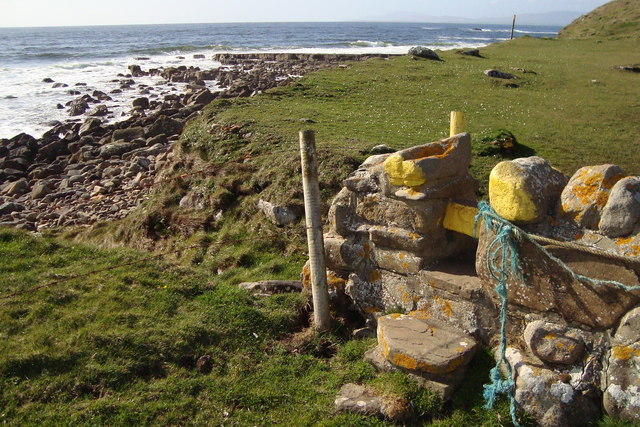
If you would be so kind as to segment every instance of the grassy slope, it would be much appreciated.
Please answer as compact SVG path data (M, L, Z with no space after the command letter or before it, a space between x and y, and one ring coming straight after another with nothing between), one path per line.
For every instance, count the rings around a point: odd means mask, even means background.
M559 37L564 38L610 37L629 37L637 39L640 37L640 4L635 0L614 0L598 8L586 15L580 17L560 32Z
M333 426L356 425L386 425L383 421L359 416L334 414L332 402L340 386L347 382L366 383L384 393L410 398L416 409L429 419L439 407L437 399L409 382L403 374L377 374L363 359L363 354L376 340L348 341L340 337L340 330L320 338L309 335L290 336L288 332L300 325L299 311L307 299L299 295L282 295L259 299L231 285L225 276L211 276L198 269L189 269L158 261L147 261L138 265L76 279L0 302L0 423L17 425L316 425ZM87 246L69 244L12 231L0 230L0 296L87 271L141 259L148 255L128 250L100 250ZM473 364L467 383L450 406L433 420L436 425L501 425L509 416L504 401L496 413L482 410L481 385L486 378L492 357L483 351ZM210 362L201 370L197 362L204 355Z

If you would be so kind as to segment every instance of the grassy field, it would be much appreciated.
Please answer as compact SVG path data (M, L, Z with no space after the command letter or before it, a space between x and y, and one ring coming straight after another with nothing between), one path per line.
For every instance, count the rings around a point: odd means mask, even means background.
M138 264L77 278L0 301L0 424L17 425L261 425L383 426L388 424L378 419L333 413L333 399L344 382L365 383L385 394L409 399L420 416L412 422L432 422L438 426L477 425L509 425L508 407L502 401L495 412L482 410L481 386L493 361L485 350L474 362L466 382L452 403L442 408L437 398L409 382L403 374L378 374L363 359L363 352L375 344L375 340L347 340L343 321L329 334L319 337L305 331L307 296L296 294L257 298L238 288L228 274L213 276L201 269L187 268L148 258L148 254L127 250L103 250L0 229L0 297L95 270L133 262ZM259 268L245 267L243 274L260 276Z
M616 0L605 4L586 15L579 18L570 25L561 31L559 35L560 38L579 38L600 37L627 38L631 37L637 40L640 35L640 12L636 0Z

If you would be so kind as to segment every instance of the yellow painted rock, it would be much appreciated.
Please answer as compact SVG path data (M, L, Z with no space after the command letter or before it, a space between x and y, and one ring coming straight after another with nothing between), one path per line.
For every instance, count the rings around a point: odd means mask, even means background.
M391 185L398 187L408 187L415 188L453 176L466 174L471 160L471 140L469 134L463 133L443 140L402 150L388 157L384 163L384 169Z
M522 224L540 222L546 219L550 209L557 201L567 180L564 175L550 166L544 159L535 156L500 162L495 166L490 175L489 182L489 197L492 208L501 216L509 221Z

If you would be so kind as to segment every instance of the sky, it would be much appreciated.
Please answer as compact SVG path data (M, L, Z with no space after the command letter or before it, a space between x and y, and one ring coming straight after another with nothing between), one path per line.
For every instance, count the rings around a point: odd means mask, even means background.
M413 13L431 16L449 16L473 18L509 16L513 14L540 13L555 11L575 11L585 13L609 1L607 0L313 0L130 0L0 0L0 27L149 24L177 23L252 22L294 22L384 20L385 16Z

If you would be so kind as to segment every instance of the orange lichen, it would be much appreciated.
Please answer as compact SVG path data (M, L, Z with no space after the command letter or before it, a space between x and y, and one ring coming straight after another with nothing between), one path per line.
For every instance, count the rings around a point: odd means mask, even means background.
M376 314L381 312L382 310L376 307L365 307L364 309L366 313L371 314Z
M363 243L364 254L364 258L366 259L370 259L371 253L371 249L369 244L365 243L364 245Z
M612 353L613 357L619 360L623 360L623 361L631 359L635 355L636 357L640 357L640 349L635 350L629 346L612 346Z
M619 245L625 245L629 243L633 240L633 236L628 236L630 237L622 237L615 239L616 244Z
M417 319L428 320L431 316L431 315L427 309L422 309L420 310L413 311L408 314L408 315Z
M590 174L588 170L584 170L577 178L580 182L574 186L572 193L584 204L596 203L594 204L599 207L604 207L608 199L610 190L624 175L620 173L605 179L602 173L596 173Z
M556 335L553 333L548 333L544 338L548 340L552 340L556 338Z

